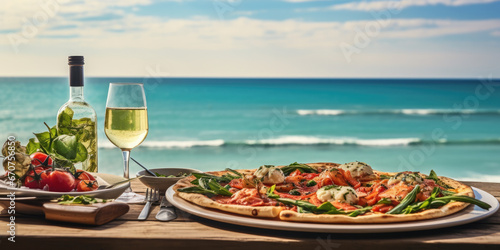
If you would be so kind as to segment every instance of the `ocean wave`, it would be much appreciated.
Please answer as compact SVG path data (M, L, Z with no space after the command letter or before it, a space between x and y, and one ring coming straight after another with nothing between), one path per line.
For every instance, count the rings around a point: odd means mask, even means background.
M225 145L225 141L221 139L215 139L217 140L194 141L149 141L145 142L140 145L141 147L152 148L163 148L167 149L174 148L181 148L204 147L217 147ZM113 148L117 147L110 142L99 142L99 148Z
M147 148L170 149L184 149L198 147L223 147L242 146L265 147L302 146L323 146L328 145L337 146L341 145L367 147L383 147L406 146L412 146L425 144L448 145L486 145L491 144L496 145L500 145L500 138L496 139L452 140L441 139L437 141L425 140L418 138L385 138L373 139L347 138L328 138L312 136L284 136L275 138L258 140L232 141L226 141L222 139L208 140L171 141L148 141L141 144L140 147ZM113 144L108 141L99 142L99 148L116 148Z
M371 146L385 146L408 145L420 142L420 139L416 138L401 138L379 139L369 139L347 138L323 138L311 136L285 136L277 138L260 140L249 140L245 141L246 144L251 145L255 145L270 146L274 145L278 146L283 145L348 145Z
M300 109L295 111L297 114L302 116L317 115L327 116L350 115L412 115L416 116L437 115L500 115L500 110L474 109L390 109L368 110L352 110L330 109L316 109L312 110Z
M496 182L496 183L500 182L500 175L482 174L470 172L468 172L466 176L462 176L455 179L462 181L471 181L490 182Z

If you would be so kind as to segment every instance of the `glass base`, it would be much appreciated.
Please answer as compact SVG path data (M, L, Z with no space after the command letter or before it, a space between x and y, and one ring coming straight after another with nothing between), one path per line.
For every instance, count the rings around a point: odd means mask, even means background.
M144 203L145 201L145 196L133 192L129 189L128 189L121 195L115 200L117 201L131 204Z

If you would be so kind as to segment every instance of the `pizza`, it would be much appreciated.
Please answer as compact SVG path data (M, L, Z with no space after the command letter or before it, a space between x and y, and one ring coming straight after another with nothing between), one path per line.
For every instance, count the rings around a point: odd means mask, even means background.
M376 171L368 164L361 162L352 162L344 164L328 163L309 163L305 164L295 163L285 166L264 165L254 170L227 170L202 173L195 173L178 181L173 188L176 196L202 207L253 217L271 218L287 221L323 223L388 223L431 219L446 216L464 209L470 204L474 204L484 209L490 209L490 205L474 198L474 194L471 187L447 177L438 177L433 170L428 176L418 172L407 171L394 173Z

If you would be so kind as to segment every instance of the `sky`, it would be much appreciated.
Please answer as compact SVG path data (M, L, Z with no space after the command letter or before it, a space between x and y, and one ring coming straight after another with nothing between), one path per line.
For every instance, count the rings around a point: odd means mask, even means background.
M0 4L0 76L68 76L67 55L84 55L86 60L85 72L87 76L160 77L281 77L346 78L456 78L500 77L500 0L382 0L360 1L338 0L2 0Z

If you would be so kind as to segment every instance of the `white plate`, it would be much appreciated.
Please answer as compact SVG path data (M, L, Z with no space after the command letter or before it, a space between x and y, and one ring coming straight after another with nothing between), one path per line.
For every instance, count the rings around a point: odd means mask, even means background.
M88 192L55 192L45 191L40 189L18 188L6 188L0 187L0 196L4 197L14 191L16 197L33 197L51 199L58 198L66 194L74 196L83 195L87 195L91 197L106 199L114 199L120 196L126 189L130 184L127 182L108 189L97 190ZM123 177L118 176L109 174L99 173L91 173L97 177L99 183L99 178L110 184L125 180Z
M166 193L166 197L173 205L182 210L197 216L217 221L239 225L261 228L294 231L312 232L333 233L372 233L393 232L414 231L441 228L455 226L470 223L487 217L495 213L499 208L499 203L496 198L481 189L473 188L476 198L493 206L488 210L484 210L474 205L472 205L465 209L457 213L440 218L420 221L385 224L325 224L313 223L289 222L273 219L255 218L231 214L216 210L201 207L187 201L177 196L171 186Z

